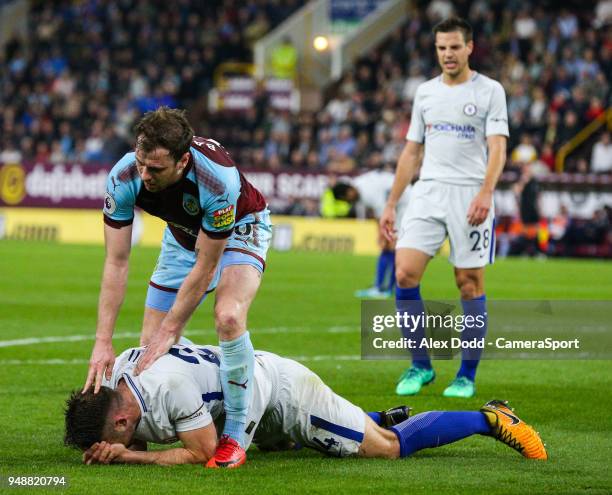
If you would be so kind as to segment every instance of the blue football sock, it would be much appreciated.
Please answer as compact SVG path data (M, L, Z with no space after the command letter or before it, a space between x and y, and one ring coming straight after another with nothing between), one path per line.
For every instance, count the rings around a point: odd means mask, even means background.
M457 441L475 434L488 435L491 429L483 413L470 411L433 411L418 414L397 425L390 428L397 435L400 445L400 457L406 457L417 451L428 448L434 448Z
M368 412L366 413L377 425L382 426L382 415L378 412Z
M461 337L463 341L479 342L484 339L487 331L488 318L486 308L486 295L470 300L462 300L464 315L474 317L474 321L470 328L466 325ZM479 347L474 349L463 349L461 366L456 377L465 377L473 381L475 380L476 371L479 363L482 351Z
M226 414L226 418L223 433L228 435L238 442L244 447L244 436L248 410L252 393L254 365L254 351L248 331L233 341L221 341L220 345L222 352L220 371L221 383L224 396L224 406Z
M395 260L395 256L393 251L393 255L392 262L390 265L390 273L389 282L386 290L391 291L395 289L396 285L396 281Z
M379 290L384 291L386 288L385 280L387 279L387 274L391 271L390 275L394 278L394 271L395 255L394 251L389 251L384 250L380 254L377 262L375 284Z
M413 315L425 315L425 307L420 294L420 285L412 288L396 288L396 308L398 313L407 313ZM412 366L428 369L432 369L431 362L426 349L415 348L410 350L412 357ZM425 329L423 323L416 325L414 329L405 327L401 328L403 336L410 339L419 345L422 340L425 336Z

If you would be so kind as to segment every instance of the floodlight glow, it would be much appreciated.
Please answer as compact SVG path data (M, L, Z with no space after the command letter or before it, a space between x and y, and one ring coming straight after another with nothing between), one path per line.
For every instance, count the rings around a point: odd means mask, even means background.
M324 51L328 49L329 45L329 40L324 36L316 36L313 41L313 45L316 51Z

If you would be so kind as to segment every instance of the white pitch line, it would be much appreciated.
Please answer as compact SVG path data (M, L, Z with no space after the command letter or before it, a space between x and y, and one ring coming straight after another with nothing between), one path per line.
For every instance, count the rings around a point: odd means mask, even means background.
M0 348L7 347L13 347L33 345L44 343L50 343L73 342L94 340L95 336L93 332L91 334L58 336L52 336L34 337L19 339L0 341ZM268 327L270 328L252 329L251 331L253 335L266 334L298 333L303 333L312 331L312 327ZM358 333L358 327L352 326L334 326L324 330L326 333ZM217 335L214 329L195 329L184 332L186 336L197 335ZM120 332L114 334L113 339L129 339L140 337L140 332Z
M16 359L12 359L0 360L0 365L77 365L88 364L88 360L84 359L61 359L44 359L36 360L28 359L24 360Z
M34 345L44 343L73 342L90 340L94 339L95 335L91 334L85 335L52 336L44 337L35 337L12 340L0 341L0 347L12 347ZM140 333L130 332L123 332L115 335L114 338L120 339L129 338L136 338L140 336Z
M28 359L24 360L16 359L10 359L0 360L0 366L9 365L84 365L88 364L88 360L84 359L61 359L42 359L38 360ZM332 360L337 361L356 361L362 358L358 355L314 355L312 356L289 356L289 359L291 359L302 362L316 362Z

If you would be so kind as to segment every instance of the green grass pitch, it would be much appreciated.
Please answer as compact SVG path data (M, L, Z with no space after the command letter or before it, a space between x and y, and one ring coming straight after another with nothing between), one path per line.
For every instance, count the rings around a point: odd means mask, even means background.
M83 385L95 327L97 295L103 257L103 248L8 241L0 241L0 475L66 475L70 481L66 492L82 494L130 493L217 493L232 494L271 493L409 493L413 494L500 493L612 493L611 361L484 361L479 370L477 398L466 400L444 400L440 394L458 367L458 362L437 362L438 380L413 399L393 396L394 384L405 363L359 361L359 303L352 295L354 289L369 285L375 259L336 254L271 253L263 285L251 311L249 324L255 347L302 359L337 392L369 411L407 402L418 412L436 409L475 409L491 398L508 398L519 414L536 426L549 446L549 462L529 462L507 447L486 437L474 437L442 448L423 451L410 458L396 461L328 458L308 450L268 454L251 449L248 463L240 470L215 472L196 466L83 466L78 452L63 447L63 403L69 391ZM488 270L486 292L491 299L612 299L612 263L599 261L566 261L501 260ZM116 352L137 344L147 281L157 257L157 250L138 248L133 251L128 292L117 327ZM425 298L456 298L451 266L444 260L433 261L422 285ZM216 343L210 304L207 300L190 322L186 334L199 343ZM47 337L46 341L23 345L5 345L10 340ZM2 486L1 493L14 493Z

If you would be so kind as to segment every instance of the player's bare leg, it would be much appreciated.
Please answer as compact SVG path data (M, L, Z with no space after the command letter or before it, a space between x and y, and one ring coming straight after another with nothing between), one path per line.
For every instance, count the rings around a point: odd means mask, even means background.
M484 267L478 268L454 268L456 285L460 292L462 300L470 300L483 295L484 293Z
M215 324L222 348L221 371L221 381L224 397L224 403L226 418L223 434L215 454L207 464L208 467L238 467L246 461L246 454L243 448L247 414L252 392L252 382L254 363L254 352L247 329L247 313L261 283L261 273L251 265L231 265L224 268L216 291L215 314Z
M364 438L360 446L358 454L360 457L396 459L400 457L400 445L397 436L393 431L385 429L377 425L373 420L366 416L366 423L365 427Z
M421 298L419 285L431 256L420 250L409 248L401 248L396 250L396 277L397 281L396 298L396 306L398 311L413 314L422 314L425 309ZM404 371L399 380L396 389L397 395L413 395L419 392L422 386L431 383L435 377L427 351L423 349L416 348L411 350L412 356L412 366ZM418 342L425 336L423 326L421 326L413 329L404 329L410 334L404 335Z
M215 325L221 341L233 340L246 332L247 317L248 311L261 283L261 272L249 265L232 265L224 268L216 290L215 313Z
M402 288L412 288L419 285L431 256L419 250L410 248L401 248L396 250L396 273L397 287Z
M482 323L465 329L461 336L462 340L483 343L487 328L486 302L484 284L484 267L477 268L455 268L455 278L457 287L460 292L464 315L471 315L475 318L479 318ZM482 351L478 348L471 348L462 350L462 359L461 366L453 382L444 390L443 395L447 397L468 398L475 394L475 375Z

